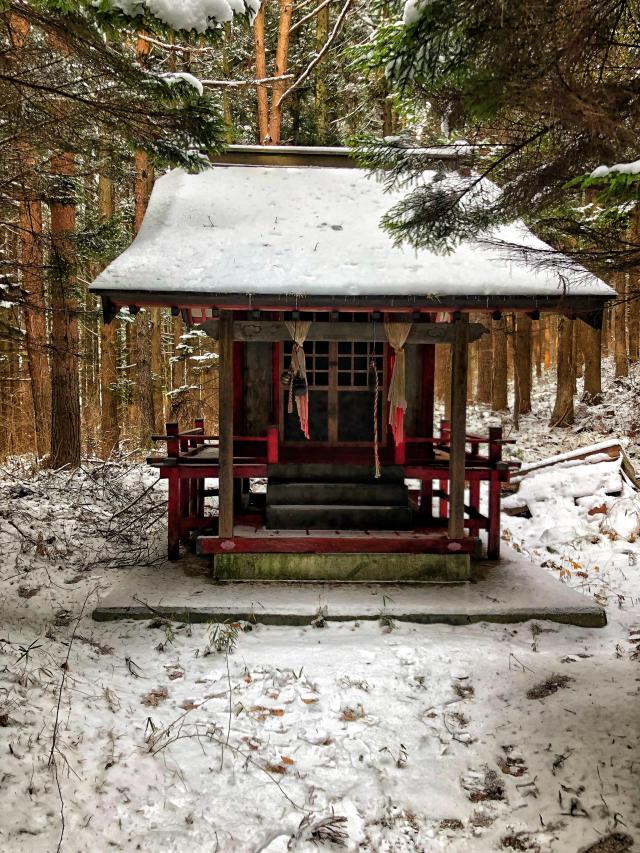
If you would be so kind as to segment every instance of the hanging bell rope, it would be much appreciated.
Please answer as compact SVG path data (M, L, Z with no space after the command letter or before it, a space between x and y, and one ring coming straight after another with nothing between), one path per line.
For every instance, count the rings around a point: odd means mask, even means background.
M412 323L389 322L385 319L385 331L387 339L394 350L395 356L388 393L389 411L389 421L396 446L404 442L404 418L407 407L406 392L406 379L405 352L404 347L411 329Z
M306 360L303 346L309 332L311 321L285 321L286 326L293 340L293 344L289 372L289 389L288 412L293 414L293 405L295 401L301 430L305 438L309 439L308 405L308 386L306 370Z
M380 390L379 377L375 354L375 341L370 359L369 367L374 379L373 425L374 437L374 455L375 479L380 478L381 472L379 453L379 433L378 424L379 394Z

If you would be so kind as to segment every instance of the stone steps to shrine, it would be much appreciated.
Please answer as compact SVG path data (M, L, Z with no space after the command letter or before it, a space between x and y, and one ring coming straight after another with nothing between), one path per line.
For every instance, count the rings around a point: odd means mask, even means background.
M354 483L350 482L269 482L267 492L267 505L321 505L374 506L392 507L397 506L408 506L408 489L404 483L384 481Z

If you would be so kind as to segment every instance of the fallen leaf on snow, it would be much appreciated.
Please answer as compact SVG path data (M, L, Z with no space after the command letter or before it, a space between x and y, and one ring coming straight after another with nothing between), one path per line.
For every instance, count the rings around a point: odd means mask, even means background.
M141 701L144 706L155 707L168 698L168 691L166 687L160 687L153 689L142 697Z

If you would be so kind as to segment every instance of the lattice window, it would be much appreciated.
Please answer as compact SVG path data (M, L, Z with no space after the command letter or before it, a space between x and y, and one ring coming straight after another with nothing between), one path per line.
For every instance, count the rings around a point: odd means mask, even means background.
M348 342L338 342L337 370L338 368L337 383L339 388L366 388L369 384L369 364L371 357L375 352L376 367L382 382L384 366L384 342L346 341Z
M308 384L310 388L327 388L329 385L329 342L325 341L307 341L304 345L307 375ZM293 345L293 341L284 341L284 363L287 368L290 363L290 358Z

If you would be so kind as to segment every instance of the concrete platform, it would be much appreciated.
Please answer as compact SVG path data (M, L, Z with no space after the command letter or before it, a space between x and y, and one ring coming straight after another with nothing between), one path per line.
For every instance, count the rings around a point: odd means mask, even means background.
M215 582L209 577L207 560L191 557L155 568L121 569L115 589L103 599L92 613L96 621L151 618L150 607L177 621L248 620L277 625L301 625L310 623L320 607L325 608L328 621L377 620L382 611L395 620L426 624L443 623L458 625L480 622L516 623L533 619L547 620L586 627L603 627L606 623L606 612L590 599L564 585L544 570L526 561L505 547L503 559L498 562L485 561L472 564L472 581L465 583L414 583L248 582Z

